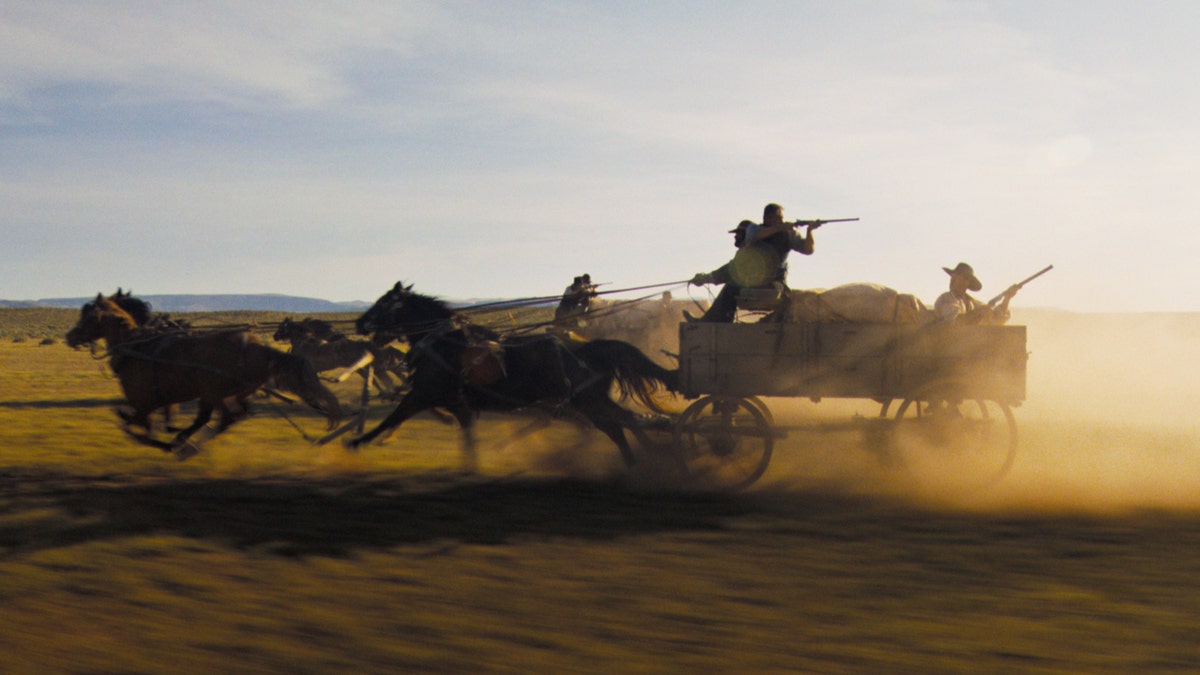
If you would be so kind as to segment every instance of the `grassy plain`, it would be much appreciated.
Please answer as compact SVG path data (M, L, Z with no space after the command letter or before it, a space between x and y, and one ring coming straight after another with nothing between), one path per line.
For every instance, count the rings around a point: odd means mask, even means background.
M523 420L484 418L479 475L458 474L457 430L423 416L384 443L352 455L337 445L313 447L268 404L185 463L128 441L115 424L119 385L89 353L9 335L0 352L0 672L710 672L1193 672L1200 668L1200 519L1195 506L1195 429L1184 424L1154 428L1081 414L1064 430L1065 402L1022 411L1023 450L1009 485L991 495L915 487L871 464L869 456L835 440L816 446L803 434L785 444L761 487L741 495L697 494L662 486L652 474L623 471L615 450L597 435L582 441L570 426L520 436ZM1064 336L1033 348L1037 358L1065 354L1073 347ZM1039 390L1056 392L1050 373L1031 373L1031 402ZM323 430L316 416L286 411L310 435ZM780 402L778 416L812 414L796 402ZM356 388L349 382L339 392L349 402ZM1123 492L1116 505L1096 496Z

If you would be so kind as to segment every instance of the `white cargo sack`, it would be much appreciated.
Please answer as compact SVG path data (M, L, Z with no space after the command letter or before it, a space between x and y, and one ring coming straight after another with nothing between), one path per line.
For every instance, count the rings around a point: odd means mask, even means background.
M785 319L790 322L859 323L884 323L917 324L933 320L933 312L927 308L921 300L910 294L902 294L891 288L871 283L850 283L830 289L794 290L790 291L790 306Z

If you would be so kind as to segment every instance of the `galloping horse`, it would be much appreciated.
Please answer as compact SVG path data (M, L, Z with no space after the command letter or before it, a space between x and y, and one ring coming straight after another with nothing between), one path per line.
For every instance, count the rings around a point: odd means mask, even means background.
M447 408L462 426L464 457L470 470L476 466L473 425L479 411L508 411L540 404L570 407L583 415L617 445L627 465L634 465L635 458L625 436L624 428L639 428L638 416L610 399L610 391L615 381L624 397L632 396L649 408L661 412L651 396L658 385L673 391L677 386L677 372L661 368L630 344L613 340L596 340L570 350L557 338L549 335L505 338L485 328L459 324L462 320L442 300L416 293L399 282L355 322L358 333L365 335L380 331L400 331L411 345L408 354L411 390L388 417L371 430L348 443L353 448L369 442L421 411L437 407Z
M368 375L364 368L371 363L375 364L375 386L381 394L391 393L396 387L391 375L404 379L403 353L393 347L381 347L372 343L348 338L334 330L328 322L309 318L298 321L286 317L279 325L273 337L274 341L288 341L291 345L291 352L309 361L318 373L341 368L350 368L366 380Z
M215 410L221 412L216 433L220 433L246 414L245 400L269 380L298 395L309 405L326 416L332 429L340 419L341 413L337 398L321 384L312 368L302 359L268 347L251 334L243 331L226 331L201 335L188 335L139 331L135 319L111 299L98 294L95 300L83 305L78 323L67 333L67 345L77 347L104 339L111 357L110 365L118 377L127 401L134 410L130 413L119 412L125 423L124 430L137 441L167 451L183 451L190 436L206 424ZM192 425L178 433L171 443L153 438L149 416L155 410L191 400L199 400L198 414ZM142 427L145 433L135 433L131 427Z

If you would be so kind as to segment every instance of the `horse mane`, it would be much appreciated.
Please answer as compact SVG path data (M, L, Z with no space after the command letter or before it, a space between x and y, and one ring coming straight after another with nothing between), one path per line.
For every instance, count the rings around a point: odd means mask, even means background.
M457 324L461 326L462 334L468 341L487 340L500 340L503 336L491 328L471 323L464 314L455 310L445 301L437 297L413 292L411 285L406 288L400 288L406 296L405 302L419 312L427 312L439 320L456 320ZM398 289L402 284L397 284Z
M412 285L405 287L401 281L393 289L394 293L404 295L406 303L411 303L419 311L437 315L437 318L452 318L460 314L452 309L447 302L435 296L419 293L412 290Z
M91 304L108 314L128 323L130 328L136 328L139 324L132 314L124 309L118 302L111 298L98 294L96 300Z
M108 298L115 304L129 314L130 316L138 326L143 326L149 323L153 316L152 308L151 304L147 301L134 297L131 291L123 291L119 286L117 292Z

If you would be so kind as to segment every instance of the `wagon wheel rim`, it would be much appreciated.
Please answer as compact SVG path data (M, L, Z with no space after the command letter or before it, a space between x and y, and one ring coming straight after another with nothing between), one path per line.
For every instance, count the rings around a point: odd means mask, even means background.
M770 462L775 437L762 400L708 396L695 401L683 412L674 428L675 449L681 467L694 484L725 490L739 490L748 487L762 476Z
M751 396L744 399L747 401L761 412L766 421L769 425L774 425L774 418L769 408L763 400L756 396Z
M967 479L989 487L1006 476L1013 465L1018 447L1018 435L1015 417L1009 405L1003 401L964 398L953 393L963 389L958 382L944 382L932 384L916 396L904 400L896 410L893 444L928 455L927 460L945 468L952 467Z

